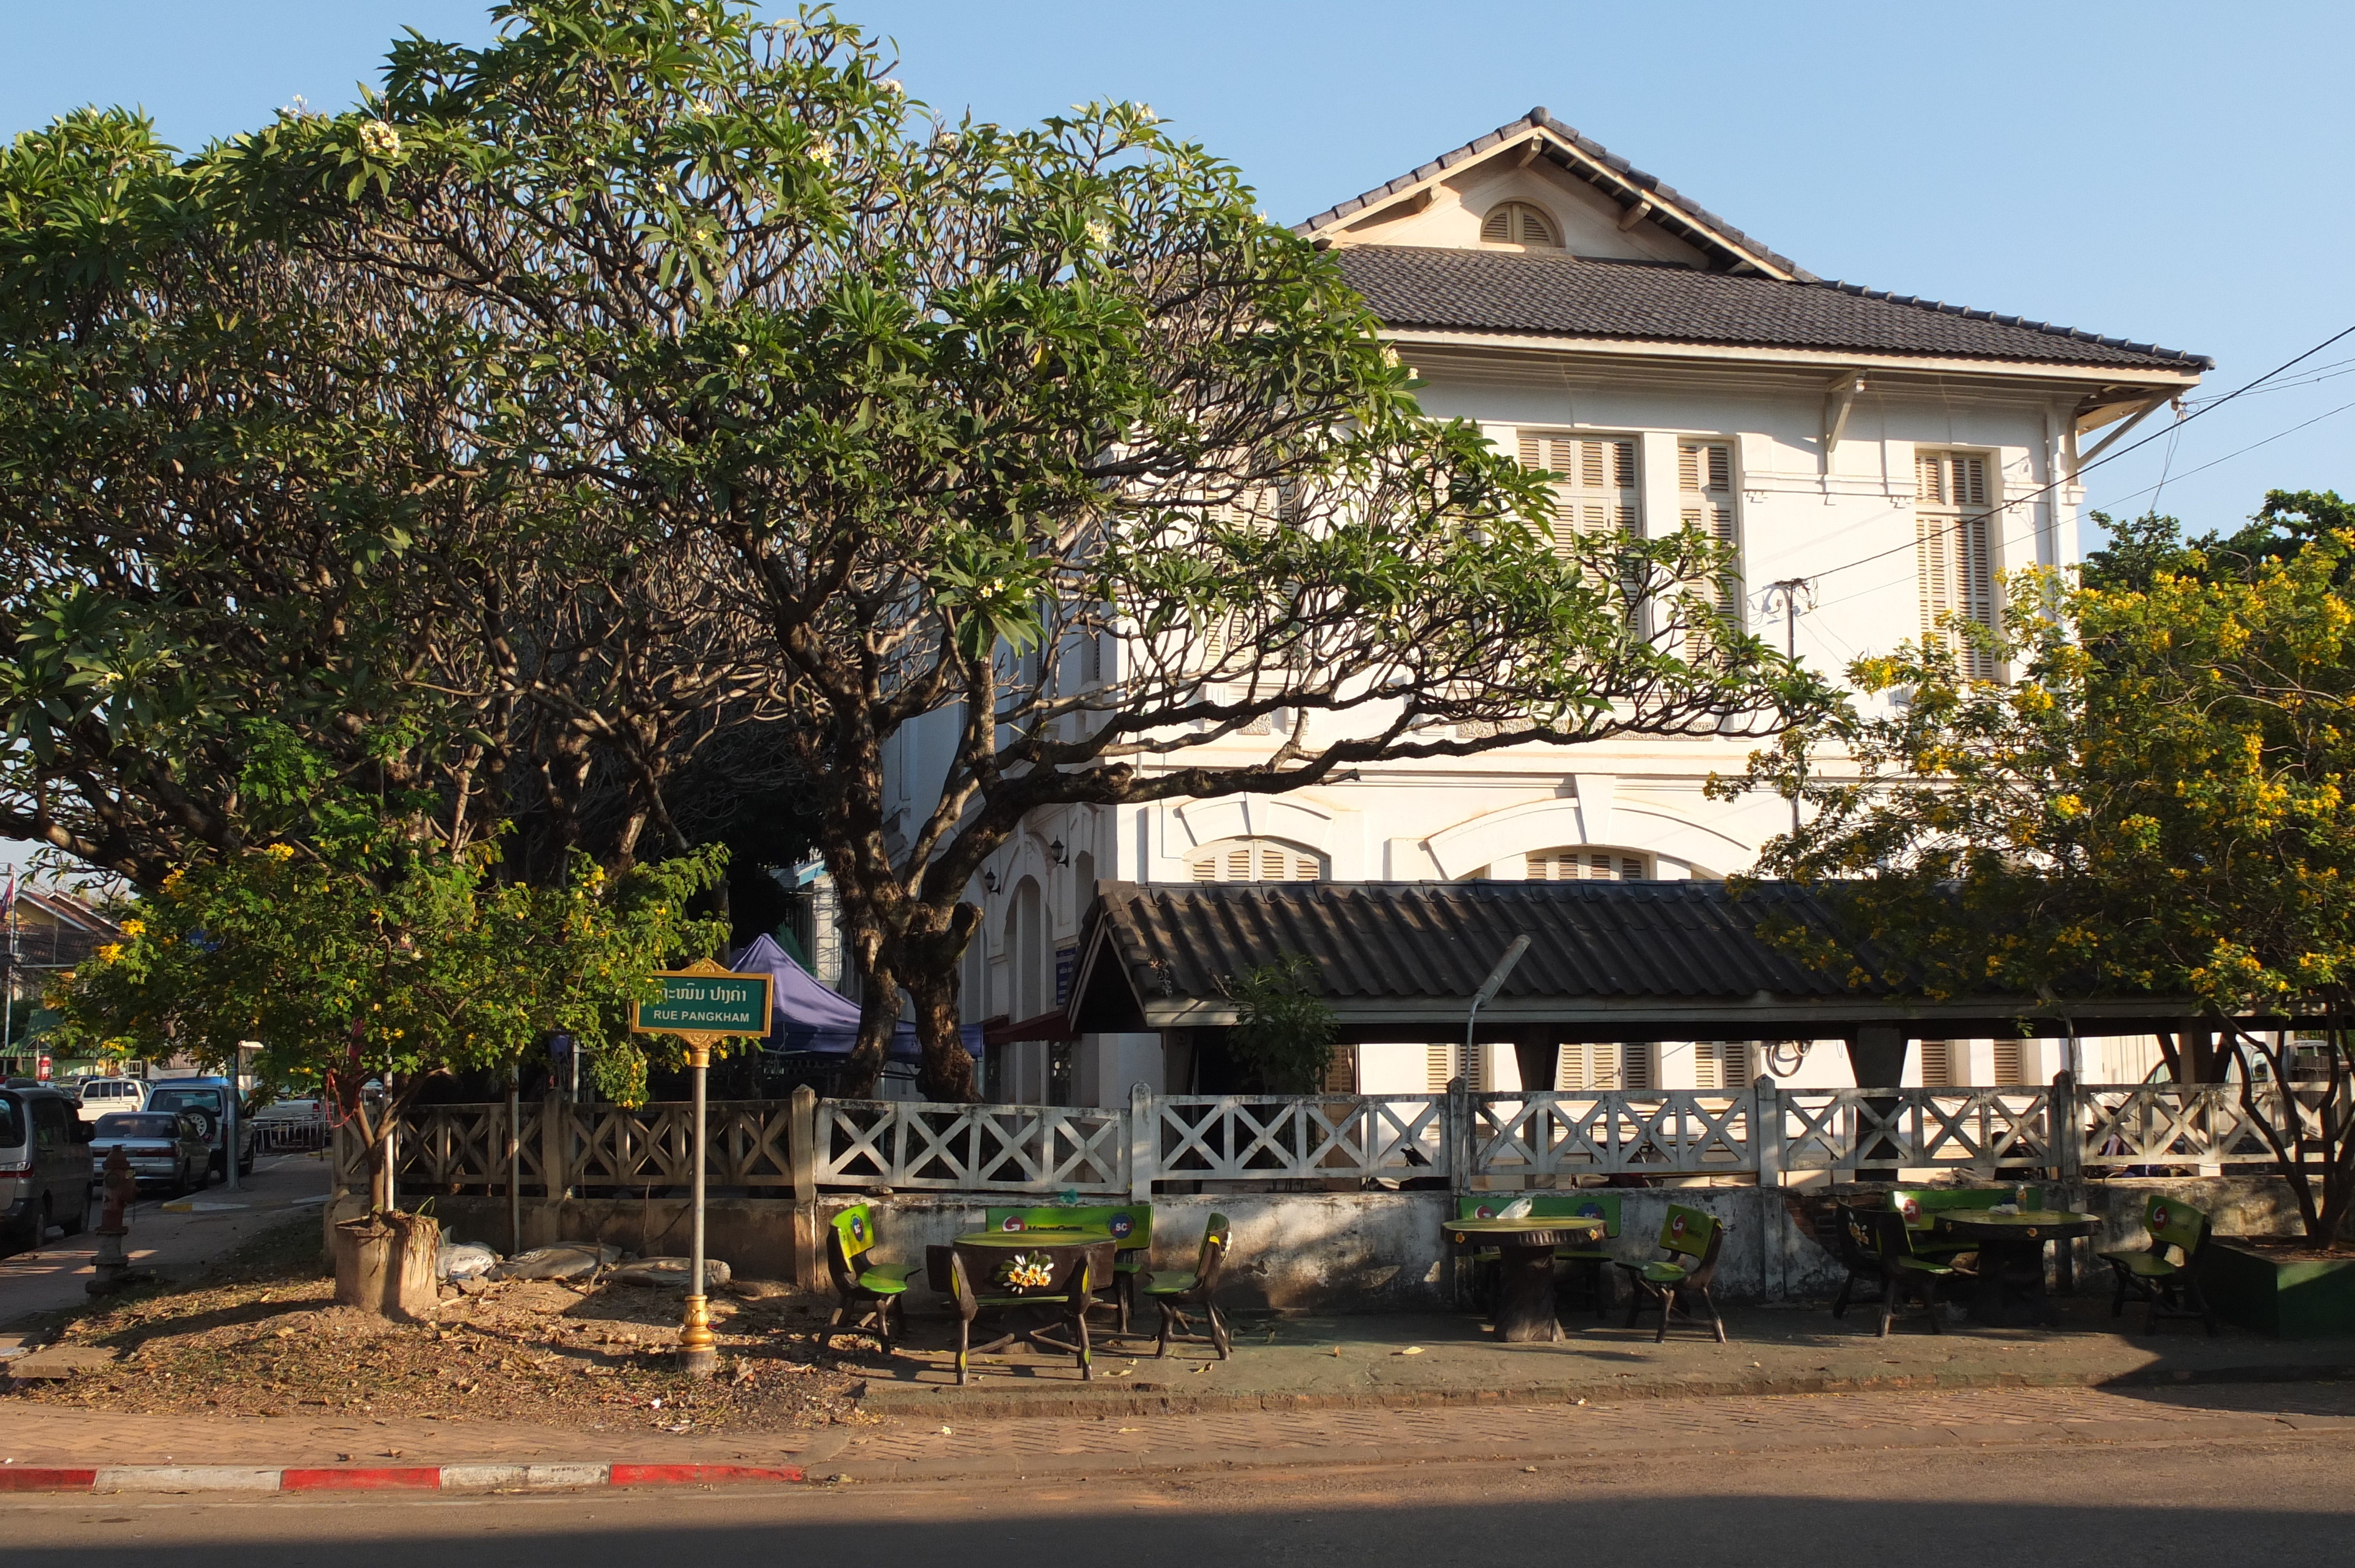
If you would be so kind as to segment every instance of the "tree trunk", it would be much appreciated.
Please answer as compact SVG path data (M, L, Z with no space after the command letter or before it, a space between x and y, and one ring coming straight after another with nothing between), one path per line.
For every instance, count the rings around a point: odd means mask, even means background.
M946 1103L970 1103L979 1098L973 1057L963 1043L959 1020L960 1006L954 970L944 979L933 972L910 978L909 989L915 1004L915 1022L922 1052L918 1087L926 1099Z
M431 1317L438 1300L439 1223L426 1214L377 1213L335 1226L336 1302L394 1320L421 1320Z
M981 911L962 901L944 911L929 904L912 906L910 927L900 942L899 959L903 981L915 1005L915 1022L922 1054L919 1086L925 1098L946 1103L970 1103L978 1097L974 1059L963 1043L960 1023L961 968L964 949L981 927Z

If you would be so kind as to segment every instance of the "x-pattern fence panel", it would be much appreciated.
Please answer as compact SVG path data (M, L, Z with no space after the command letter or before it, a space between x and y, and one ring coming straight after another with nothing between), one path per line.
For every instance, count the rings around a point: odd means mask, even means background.
M1851 1171L1865 1164L1910 1168L1971 1168L2040 1167L2051 1165L2049 1088L1857 1089L1783 1091L1779 1096L1783 1119L1783 1169Z
M1201 1096L1161 1097L1150 1100L1156 1176L1192 1181L1443 1176L1448 1170L1444 1094L1394 1097L1327 1097L1284 1098Z
M817 1106L815 1179L820 1186L890 1185L894 1188L1045 1192L1125 1193L1127 1187L1127 1117L1120 1109L826 1100Z
M1473 1097L1474 1169L1490 1175L1614 1174L1639 1171L1655 1174L1755 1171L1759 1163L1751 1127L1753 1095L1680 1091L1493 1094Z
M506 1172L505 1105L438 1105L414 1107L405 1114L396 1144L400 1186L408 1191L455 1192L505 1183Z
M2242 1103L2239 1084L2193 1085L2156 1084L2119 1087L2095 1086L2083 1091L2083 1167L2115 1168L2153 1165L2239 1165L2276 1163L2275 1151ZM2266 1115L2278 1131L2288 1131L2276 1091L2259 1089L2272 1101ZM2302 1105L2301 1118L2310 1118L2312 1113Z
M814 1175L818 1186L1036 1193L1146 1192L1155 1179L1200 1181L1484 1176L1702 1175L1759 1172L1762 1138L1775 1145L1767 1170L1853 1171L1861 1167L2020 1171L2056 1166L2054 1091L2042 1087L1776 1090L1467 1094L1460 1132L1447 1095L1261 1097L1137 1096L1131 1107L1105 1108L819 1100ZM2266 1166L2276 1157L2240 1103L2240 1085L2083 1086L2059 1110L2083 1168ZM523 1103L519 1160L524 1191L683 1189L690 1185L691 1107L666 1103L628 1110L532 1100ZM503 1192L507 1176L505 1105L418 1106L407 1113L400 1137L400 1184L405 1192ZM787 1197L793 1189L788 1103L721 1101L709 1107L709 1181L717 1187ZM349 1186L366 1180L356 1128L343 1126L333 1139L337 1168ZM2320 1086L2293 1086L2296 1119L2310 1125L2321 1116Z

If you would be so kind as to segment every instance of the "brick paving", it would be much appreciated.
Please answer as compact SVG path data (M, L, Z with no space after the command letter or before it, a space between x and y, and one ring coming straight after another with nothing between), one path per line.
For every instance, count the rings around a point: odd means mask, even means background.
M2137 1395L2082 1389L2009 1389L1934 1393L1889 1393L1709 1398L1461 1408L1233 1412L1145 1417L1027 1417L927 1426L911 1418L849 1438L835 1467L861 1480L992 1473L1273 1464L1629 1457L1640 1454L1732 1449L1981 1446L1993 1443L2200 1441L2225 1437L2355 1431L2355 1384L2236 1385Z
M906 1417L762 1438L644 1429L588 1433L494 1421L272 1421L19 1407L0 1444L5 1465L148 1464L372 1466L406 1464L802 1464L815 1478L880 1482L1271 1467L1479 1461L1612 1463L1655 1456L1742 1452L1965 1448L2019 1445L2159 1443L2355 1434L2355 1383L2271 1383L2126 1393L2045 1388L1663 1399L1580 1404L1256 1411L1150 1416L1024 1417L957 1421L946 1426Z

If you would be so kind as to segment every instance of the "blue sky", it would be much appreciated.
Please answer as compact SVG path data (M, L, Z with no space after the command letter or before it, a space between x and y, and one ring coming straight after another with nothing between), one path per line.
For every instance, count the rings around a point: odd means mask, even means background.
M1275 217L1296 220L1540 105L1820 274L2212 355L2211 397L2259 375L2355 320L2355 212L2345 171L2355 159L2355 104L2343 73L2355 50L2355 5L2314 4L1677 5L1409 5L1391 0L1207 0L1157 6L1008 0L863 0L842 14L899 41L907 84L934 106L1023 122L1091 96L1143 100L1246 171ZM399 27L478 40L490 27L478 0L88 0L78 5L16 3L0 9L0 129L24 129L84 101L139 103L183 146L251 125L298 94L323 109L347 103ZM2093 506L2138 512L2164 479L2161 504L2196 529L2233 524L2268 487L2355 489L2355 408L2352 338L2311 361L2338 374L2242 399L2087 477Z

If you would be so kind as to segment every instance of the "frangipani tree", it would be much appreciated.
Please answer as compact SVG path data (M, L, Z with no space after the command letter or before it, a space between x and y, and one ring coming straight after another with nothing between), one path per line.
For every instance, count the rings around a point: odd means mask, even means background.
M1771 727L1806 688L1708 610L1723 553L1696 534L1653 541L1556 531L1549 490L1468 428L1426 418L1403 367L1330 258L1263 217L1238 175L1135 104L1092 104L1025 131L928 118L900 92L875 45L825 10L767 25L739 5L630 0L517 0L491 46L397 45L381 95L340 117L289 117L221 160L222 177L310 257L417 291L515 350L498 405L531 408L547 471L645 522L650 555L678 563L710 598L753 608L865 981L859 1065L873 1073L906 992L914 1001L929 1094L968 1097L973 1067L957 1039L957 960L978 919L964 894L983 862L1036 807L1298 789L1357 763L1631 735ZM954 759L936 803L897 821L883 782L886 747L912 724L954 727ZM1265 730L1266 746L1240 758L1220 744Z

